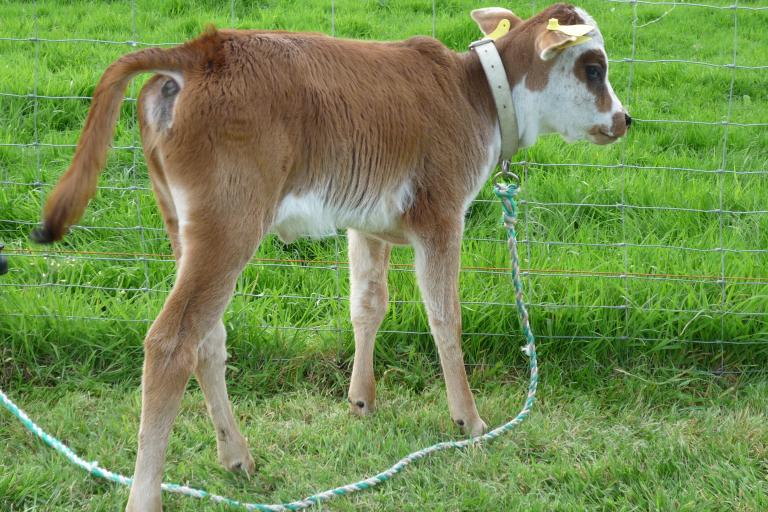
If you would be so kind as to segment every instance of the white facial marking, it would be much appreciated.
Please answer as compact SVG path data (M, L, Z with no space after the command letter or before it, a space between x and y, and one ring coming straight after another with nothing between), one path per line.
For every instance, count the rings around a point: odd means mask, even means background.
M542 106L541 92L529 90L525 85L527 74L513 87L512 92L513 102L518 121L519 139L520 148L529 147L535 143L538 135L548 133L550 131L543 130L540 124L540 110Z
M521 147L531 146L539 135L554 132L558 133L568 142L585 139L594 142L604 143L617 135L613 133L614 114L626 112L608 81L606 68L605 87L611 101L610 109L602 113L598 110L596 94L589 89L587 83L575 76L575 67L578 60L586 51L599 51L607 59L604 48L604 40L593 18L582 9L575 8L585 23L594 26L595 30L587 35L592 38L584 43L564 49L554 58L545 89L538 91L531 91L525 85L525 77L513 88L512 95L518 117ZM601 134L595 135L597 129Z
M302 236L320 238L335 235L338 229L351 228L368 233L383 233L397 228L400 216L411 206L413 194L411 183L407 181L396 190L381 194L370 208L354 208L330 205L320 193L314 191L300 196L290 193L280 202L272 228L284 242L291 242Z
M584 24L590 25L596 27L597 27L597 23L586 11L579 7L575 7L576 12L582 19ZM602 40L602 35L601 38Z

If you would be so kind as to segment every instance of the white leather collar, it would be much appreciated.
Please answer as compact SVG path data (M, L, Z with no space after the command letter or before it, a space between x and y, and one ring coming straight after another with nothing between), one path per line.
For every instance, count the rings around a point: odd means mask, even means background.
M516 115L513 104L511 90L504 67L493 39L486 38L472 43L469 48L477 54L486 76L495 103L501 135L501 147L499 161L510 160L519 148L519 135Z

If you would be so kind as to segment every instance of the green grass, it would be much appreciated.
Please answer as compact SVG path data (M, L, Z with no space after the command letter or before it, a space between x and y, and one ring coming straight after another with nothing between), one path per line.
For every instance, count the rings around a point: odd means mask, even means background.
M766 408L768 391L765 381L732 381L687 373L653 382L622 373L589 386L573 385L546 370L535 413L516 431L490 445L461 452L444 452L412 465L392 481L376 489L332 502L320 510L515 510L560 511L590 510L761 511L768 507ZM255 392L235 399L235 407L260 470L251 480L228 473L217 464L213 434L199 390L187 393L171 439L165 481L189 483L213 492L249 501L272 502L291 500L368 476L388 467L406 453L456 435L447 413L442 385L433 383L419 391L385 377L380 388L381 408L375 416L362 420L350 418L341 396L309 386L278 394ZM23 395L28 412L79 451L86 460L98 460L103 467L124 473L132 471L140 396L136 388L91 385L29 389ZM127 489L88 477L28 435L18 424L0 424L0 439L7 448L0 462L0 503L5 511L119 510L127 498ZM475 374L473 384L479 391L479 406L494 425L505 421L520 407L524 376L501 383L495 376ZM193 499L167 495L164 503L169 510L225 510Z
M534 332L539 335L544 384L542 405L520 432L486 450L440 455L384 489L332 505L332 509L766 510L765 364L768 360L768 252L768 214L716 212L766 211L768 154L767 128L636 122L625 140L615 146L565 145L556 135L517 155L530 163L522 196L521 245ZM123 43L0 41L0 238L10 256L11 272L0 278L0 383L36 418L87 456L127 473L134 458L142 338L173 283L174 267L140 150L113 150L96 196L77 229L50 250L30 245L26 236L38 222L43 199L68 164L89 107L88 100L27 97L89 96L106 65L133 48ZM412 272L412 250L396 248L389 280L391 303L376 349L376 372L383 384L381 413L360 423L347 417L343 400L353 348L348 315L348 273L344 234L335 239L284 244L268 236L242 277L225 319L229 334L230 388L263 470L250 483L224 473L215 462L215 448L199 394L189 394L174 434L167 474L170 480L191 482L248 499L286 500L369 474L411 450L455 435L447 417L436 354ZM508 260L496 201L488 185L469 211L462 257L463 345L484 418L495 425L513 415L521 400L525 366L507 271ZM134 14L130 2L41 1L0 4L0 38L89 39L151 43L181 42L199 33L208 22L231 27L229 2L137 0ZM614 62L610 80L635 119L710 121L768 123L768 94L764 70L718 68L692 64ZM1 510L115 510L125 501L125 491L76 473L0 413L0 486ZM678 59L724 64L732 61L733 11L637 4L637 60ZM431 3L425 0L371 1L336 0L336 36L390 40L431 33ZM330 0L235 3L235 26L331 32ZM632 55L632 5L596 0L579 2L599 21L610 57L619 60ZM437 4L436 37L460 52L479 35L467 12L482 3L440 0ZM738 65L764 66L768 11L738 11ZM114 146L138 146L134 101L125 102ZM201 504L170 497L173 510L199 509ZM524 18L535 10L530 1L509 6ZM135 98L145 76L128 89ZM762 2L742 0L738 5L761 6ZM629 378L615 368L642 376Z

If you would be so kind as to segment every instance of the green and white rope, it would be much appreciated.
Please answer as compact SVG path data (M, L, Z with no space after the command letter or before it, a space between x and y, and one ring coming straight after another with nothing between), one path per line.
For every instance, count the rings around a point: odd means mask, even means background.
M414 452L401 459L388 469L371 477L306 497L301 500L279 504L264 504L243 502L204 491L177 484L162 483L162 490L208 500L242 509L274 512L291 511L304 509L339 496L344 496L373 487L389 480L411 463L439 451L450 449L460 449L492 440L513 429L529 415L533 405L538 382L538 371L534 337L531 331L527 311L523 301L523 292L518 259L515 226L517 218L517 205L514 198L519 189L517 184L494 183L494 191L502 203L504 225L507 231L512 262L512 274L515 291L515 298L523 332L527 342L522 351L529 357L530 377L527 399L522 409L515 418L481 436L458 441L442 442ZM132 479L100 467L97 462L85 461L60 441L44 431L0 390L0 401L26 428L77 466L95 476L126 486L131 486ZM504 171L503 176L515 176Z

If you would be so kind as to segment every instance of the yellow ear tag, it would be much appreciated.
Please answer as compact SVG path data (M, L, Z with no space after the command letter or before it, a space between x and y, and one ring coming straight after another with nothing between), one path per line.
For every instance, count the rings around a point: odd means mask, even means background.
M558 20L555 18L551 18L548 23L547 30L560 32L573 38L571 41L561 46L561 48L566 48L584 43L592 39L592 38L585 35L596 29L593 26L584 24L574 25L560 25Z
M509 32L510 28L510 21L507 19L502 19L499 23L494 31L484 37L487 39L496 40L505 35Z

